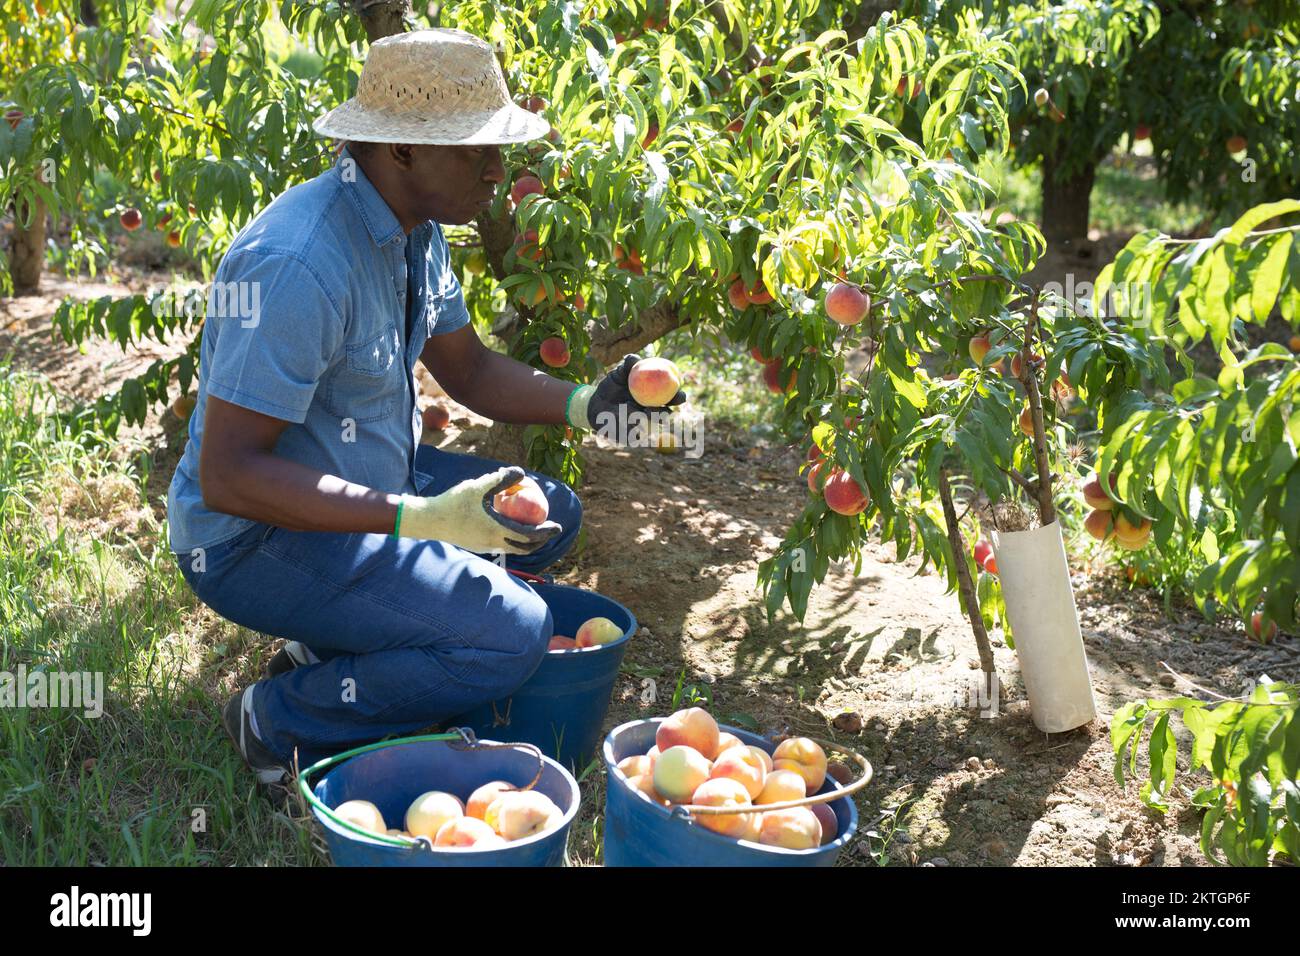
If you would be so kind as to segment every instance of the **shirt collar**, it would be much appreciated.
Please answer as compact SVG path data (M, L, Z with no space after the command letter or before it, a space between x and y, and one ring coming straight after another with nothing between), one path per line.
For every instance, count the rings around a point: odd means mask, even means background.
M344 185L350 187L347 191L377 246L381 246L403 240L405 234L398 219L382 196L364 173L360 163L353 158L346 146L340 154L335 167L335 174ZM350 161L355 181L343 180L344 163ZM424 224L414 230L419 233Z

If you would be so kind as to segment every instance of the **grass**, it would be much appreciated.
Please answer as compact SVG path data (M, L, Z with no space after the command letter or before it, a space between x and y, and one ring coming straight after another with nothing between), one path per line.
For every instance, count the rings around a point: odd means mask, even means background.
M248 636L197 607L164 543L164 532L142 495L149 457L130 454L139 449L91 430L75 431L59 419L56 396L44 381L0 365L0 670L14 676L19 668L103 675L103 716L87 716L82 708L0 707L0 859L11 865L79 865L306 864L316 859L308 832L260 798L216 719L219 699L246 664L238 653Z

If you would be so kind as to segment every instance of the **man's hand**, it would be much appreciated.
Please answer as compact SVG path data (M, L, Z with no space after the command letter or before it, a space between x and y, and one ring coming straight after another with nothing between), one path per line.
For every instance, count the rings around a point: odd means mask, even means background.
M616 368L601 379L596 386L583 386L574 392L569 404L568 419L575 426L591 429L600 427L603 415L611 413L613 422L627 421L632 412L642 413L648 419L654 408L642 405L632 398L628 385L628 377L632 368L642 358L636 354L628 354ZM679 389L675 396L667 402L665 407L678 406L686 401L686 393Z
M499 552L522 554L533 552L562 532L561 526L552 520L536 525L528 525L506 517L496 510L492 502L495 494L524 479L524 470L516 465L461 482L439 495L428 497L403 495L395 532L400 536L441 540L476 553Z

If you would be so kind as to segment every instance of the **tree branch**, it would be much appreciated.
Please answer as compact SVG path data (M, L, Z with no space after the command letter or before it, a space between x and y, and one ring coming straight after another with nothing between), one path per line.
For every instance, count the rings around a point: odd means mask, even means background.
M1038 480L1034 492L1039 508L1041 524L1045 526L1057 520L1053 497L1051 469L1047 451L1041 394L1038 387L1037 372L1032 359L1033 353L1032 345L1038 333L1038 305L1040 293L1036 288L1031 300L1021 354L1022 366L1020 379L1026 390L1033 426L1033 447Z
M947 469L939 469L939 488L949 542L954 558L960 596L965 611L970 622L983 672L991 678L995 676L995 665L992 650L982 618L966 558L966 547L956 515Z

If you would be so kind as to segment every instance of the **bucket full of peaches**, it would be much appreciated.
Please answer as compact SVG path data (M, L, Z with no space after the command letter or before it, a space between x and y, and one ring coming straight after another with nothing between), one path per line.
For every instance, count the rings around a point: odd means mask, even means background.
M571 772L580 772L593 759L628 642L638 627L633 613L614 599L581 588L550 583L536 576L517 573L545 601L551 612L554 628L549 648L534 674L508 697L488 702L448 720L451 725L469 728L479 736L530 743Z
M666 717L632 721L614 728L604 740L603 755L607 771L604 863L609 866L832 866L857 828L857 812L850 795L868 784L873 771L867 759L837 744L806 737L788 737L776 742L740 728L718 724L706 710L693 706ZM853 764L828 760L828 750L845 754Z
M297 775L298 789L324 833L332 861L338 866L454 867L469 866L560 866L566 862L567 834L579 807L579 789L573 776L532 746L480 740L460 727L453 732L396 739L363 746L317 762Z

